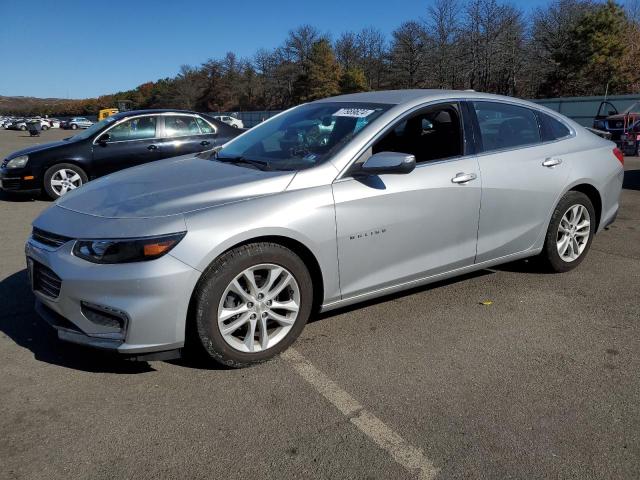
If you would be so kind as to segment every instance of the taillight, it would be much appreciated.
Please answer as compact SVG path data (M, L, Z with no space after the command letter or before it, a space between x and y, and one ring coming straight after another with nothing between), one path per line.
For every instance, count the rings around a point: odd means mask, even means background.
M621 150L616 147L616 148L613 149L613 152L616 157L620 162L623 166L624 164L624 156Z

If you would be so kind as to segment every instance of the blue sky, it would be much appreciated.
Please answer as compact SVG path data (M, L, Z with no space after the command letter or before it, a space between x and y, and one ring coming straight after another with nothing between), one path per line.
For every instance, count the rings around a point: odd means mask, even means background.
M342 31L374 26L388 34L403 21L425 17L430 0L323 0L319 1L249 0L222 1L210 0L155 1L138 0L98 2L70 0L0 0L0 95L16 95L46 97L86 98L133 88L144 82L175 75L182 64L198 65L210 58L223 56L229 50L241 56L251 56L260 48L272 48L280 45L290 29L307 22L336 38ZM548 0L512 0L526 11L546 4Z

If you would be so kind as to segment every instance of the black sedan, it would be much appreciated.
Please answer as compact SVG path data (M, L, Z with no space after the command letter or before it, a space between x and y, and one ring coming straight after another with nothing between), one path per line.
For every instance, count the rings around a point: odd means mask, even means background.
M6 191L29 191L44 190L53 200L93 179L126 168L165 158L214 149L242 132L206 115L188 111L162 110L125 111L109 117L95 124L78 134L58 142L33 146L13 153L3 160L0 169L0 188Z

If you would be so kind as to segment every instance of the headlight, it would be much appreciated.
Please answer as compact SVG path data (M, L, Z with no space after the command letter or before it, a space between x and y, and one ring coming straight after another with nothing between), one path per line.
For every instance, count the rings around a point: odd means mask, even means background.
M22 155L24 156L19 156L12 159L8 161L7 165L6 163L6 168L21 168L25 167L28 161L28 155Z
M136 262L152 260L163 256L179 243L181 239L185 236L186 232L172 234L159 236L130 239L79 240L76 241L73 250L73 254L78 257L93 263L110 264Z

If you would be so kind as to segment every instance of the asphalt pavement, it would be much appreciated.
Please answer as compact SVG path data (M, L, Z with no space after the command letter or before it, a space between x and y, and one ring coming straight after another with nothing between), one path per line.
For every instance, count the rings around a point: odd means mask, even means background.
M640 470L640 158L627 158L621 208L616 224L596 237L588 256L579 268L566 274L543 274L526 262L517 262L313 318L290 353L255 368L232 370L185 361L130 363L57 341L54 332L35 315L24 266L23 247L33 218L52 203L39 198L1 194L0 208L0 479L109 479L134 478L237 479L260 478L289 479L507 479L638 479ZM0 158L20 147L70 135L53 129L36 140L21 132L0 131Z

